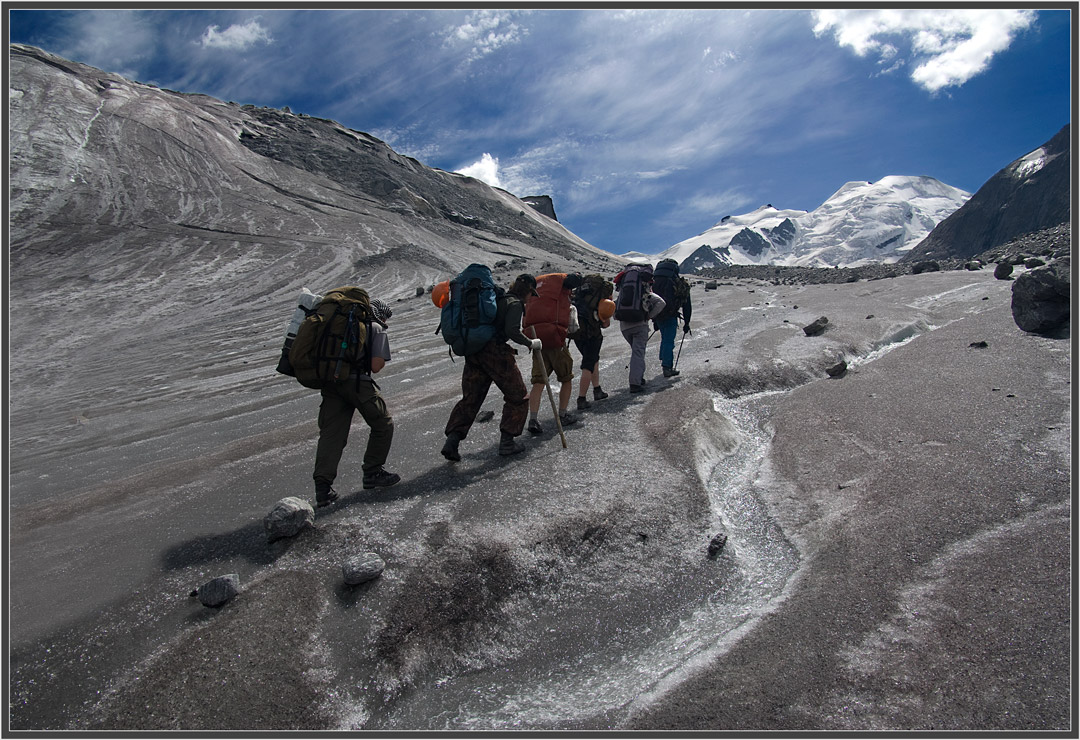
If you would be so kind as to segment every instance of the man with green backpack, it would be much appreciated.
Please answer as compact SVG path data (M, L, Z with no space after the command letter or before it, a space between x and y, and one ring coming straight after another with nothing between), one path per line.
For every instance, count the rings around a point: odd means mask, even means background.
M389 454L394 432L393 420L373 378L390 358L389 344L384 329L393 312L382 301L370 298L364 289L352 285L329 291L302 321L289 350L289 371L279 370L293 375L305 387L319 389L322 397L318 417L319 435L313 476L318 508L332 503L339 497L332 487L348 437L354 413L358 411L371 429L363 461L363 489L391 486L400 481L400 476L382 468Z

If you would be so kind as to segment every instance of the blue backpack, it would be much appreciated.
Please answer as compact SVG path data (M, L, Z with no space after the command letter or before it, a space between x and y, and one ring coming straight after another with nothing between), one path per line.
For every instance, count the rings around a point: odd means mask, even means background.
M490 268L484 265L474 263L465 268L450 284L449 300L442 309L439 331L454 354L461 356L469 356L479 351L496 336L495 320L497 308L497 291Z

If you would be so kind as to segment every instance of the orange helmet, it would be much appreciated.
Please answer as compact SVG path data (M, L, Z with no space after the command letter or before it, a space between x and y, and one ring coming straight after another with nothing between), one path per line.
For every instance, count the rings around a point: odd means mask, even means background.
M610 299L604 299L599 302L597 310L600 320L606 320L611 318L615 312L616 304Z
M432 290L431 294L432 302L436 307L441 309L448 303L450 295L450 281L446 280L435 285Z

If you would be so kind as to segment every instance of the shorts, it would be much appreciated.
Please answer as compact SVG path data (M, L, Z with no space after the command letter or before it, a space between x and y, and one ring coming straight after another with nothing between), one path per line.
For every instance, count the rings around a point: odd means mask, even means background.
M573 360L569 350L565 345L557 348L540 350L542 361L537 358L537 353L533 351L533 363L531 380L534 385L545 383L548 376L554 371L559 382L568 382L574 378L573 365Z
M599 360L600 352L603 340L603 335L573 340L582 357L579 368L584 371L593 371L596 367Z

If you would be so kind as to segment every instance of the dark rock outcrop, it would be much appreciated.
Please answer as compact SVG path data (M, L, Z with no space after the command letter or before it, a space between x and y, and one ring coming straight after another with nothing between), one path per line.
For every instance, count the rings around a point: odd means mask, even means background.
M546 195L540 195L536 196L526 196L521 200L540 213L554 220L558 220L553 206L553 202L550 196Z
M1014 320L1019 328L1027 332L1053 336L1060 336L1066 333L1070 317L1070 295L1071 291L1069 261L1057 261L1048 266L1037 268L1019 276L1013 286L1011 310Z
M1066 126L1040 148L1014 161L994 175L959 209L943 221L905 257L905 261L969 257L1006 243L1023 235L1055 226L1069 220L1071 191L1070 152L1070 125Z

